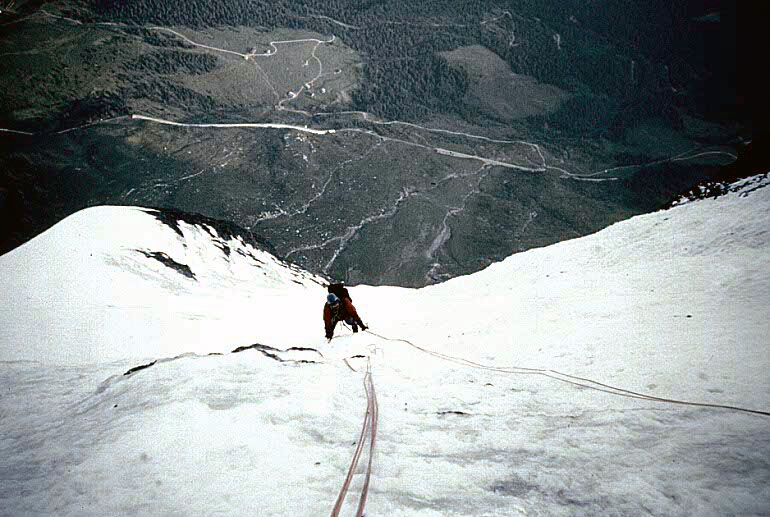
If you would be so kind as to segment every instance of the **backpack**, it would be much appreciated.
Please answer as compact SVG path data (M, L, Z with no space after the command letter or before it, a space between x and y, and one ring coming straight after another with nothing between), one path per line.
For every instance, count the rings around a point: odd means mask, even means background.
M352 302L352 298L351 298L347 289L342 283L333 283L326 286L329 293L335 294L338 298L343 299L347 299Z

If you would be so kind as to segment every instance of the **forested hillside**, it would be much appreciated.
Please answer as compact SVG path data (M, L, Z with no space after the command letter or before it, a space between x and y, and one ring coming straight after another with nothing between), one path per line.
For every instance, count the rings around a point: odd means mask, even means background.
M616 136L645 118L658 117L676 128L683 112L713 110L713 99L723 93L723 84L709 81L725 64L722 58L708 60L705 56L731 37L730 29L708 23L708 4L679 0L666 4L651 0L632 2L614 0L607 2L570 0L556 3L544 0L449 2L434 0L414 4L395 1L291 0L279 3L255 0L219 2L176 0L141 0L130 2L80 0L70 14L86 20L116 20L133 24L159 24L204 27L219 25L243 25L271 29L277 27L299 28L337 35L366 58L365 81L355 97L355 108L391 119L417 120L435 112L454 112L473 118L461 101L467 87L467 78L436 57L436 53L479 43L502 57L515 73L531 76L544 83L553 84L571 93L572 97L557 114L543 117L542 123L570 134Z

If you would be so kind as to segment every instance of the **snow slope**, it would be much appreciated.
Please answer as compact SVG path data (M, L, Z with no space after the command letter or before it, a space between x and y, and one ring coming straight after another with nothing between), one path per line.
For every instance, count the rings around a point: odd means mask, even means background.
M206 353L227 351L250 340L255 327L262 327L262 337L280 345L285 330L269 325L276 315L300 304L303 312L311 307L301 305L311 297L302 296L310 286L321 291L319 279L279 261L265 251L246 244L242 238L223 239L212 226L178 223L178 231L151 215L156 211L135 208L104 206L80 211L21 247L0 258L3 273L0 282L5 310L0 337L0 357L70 364L134 357L157 358L185 352ZM293 338L308 339L318 334L310 332ZM173 261L164 263L160 252ZM185 275L186 267L194 278Z
M478 273L419 290L360 286L351 289L352 298L372 332L353 335L343 328L326 344L320 315L325 293L315 277L287 267L261 250L199 226L180 224L181 235L142 209L103 207L77 213L0 261L0 514L111 515L315 515L332 514L359 444L362 452L339 515L354 515L359 505L370 515L757 515L770 514L770 438L766 413L770 408L768 294L770 290L770 188L750 188L624 221L594 235L515 255ZM664 402L622 390L668 399L735 407L731 409Z

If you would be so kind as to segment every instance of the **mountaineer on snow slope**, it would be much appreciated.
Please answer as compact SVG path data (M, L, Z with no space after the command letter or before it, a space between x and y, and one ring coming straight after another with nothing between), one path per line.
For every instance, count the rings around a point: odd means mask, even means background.
M328 342L332 339L335 327L338 322L342 321L351 326L354 333L357 333L359 327L363 330L367 330L367 326L363 322L358 314L346 288L340 284L332 284L327 287L329 292L323 311L323 317L325 325L325 334Z

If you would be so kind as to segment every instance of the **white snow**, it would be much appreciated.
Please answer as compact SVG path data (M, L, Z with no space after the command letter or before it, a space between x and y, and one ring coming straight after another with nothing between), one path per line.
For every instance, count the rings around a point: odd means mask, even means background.
M276 346L315 337L315 332L297 333L289 338L284 330L270 324L281 311L318 309L305 293L308 288L294 282L304 282L320 290L307 273L302 274L284 267L269 253L249 248L241 241L226 242L231 251L228 257L205 229L180 223L184 238L140 209L121 207L97 207L78 212L26 244L0 258L3 273L0 284L3 294L3 327L0 331L0 357L7 359L26 359L57 363L76 364L126 358L158 358L186 352L205 353L229 351L236 346L252 343L254 327L260 328L262 337ZM189 279L158 261L142 255L141 251L163 252L180 264L187 265L196 276L196 280Z
M367 404L363 375L369 368L378 404L366 515L758 515L770 512L770 439L767 416L738 410L677 404L624 396L617 388L669 399L769 411L770 188L761 188L630 219L591 236L515 255L480 272L420 290L361 286L351 288L353 300L372 333L353 334L341 327L331 344L324 339L321 311L326 292L314 276L289 268L266 253L197 226L180 224L183 237L140 208L99 207L78 212L0 260L0 515L330 515L361 436ZM340 515L355 515L369 460L369 432ZM163 253L195 274L195 280L136 250ZM250 348L234 354L233 349L258 343L278 350ZM124 372L156 360L155 364L126 376Z

